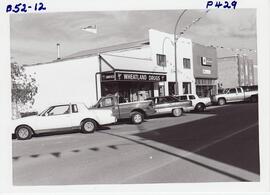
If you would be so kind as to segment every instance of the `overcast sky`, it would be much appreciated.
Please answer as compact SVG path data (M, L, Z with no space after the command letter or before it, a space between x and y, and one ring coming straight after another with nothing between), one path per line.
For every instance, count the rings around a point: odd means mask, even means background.
M148 30L151 28L169 33L173 33L174 27L181 10L164 10L160 11L130 11L82 12L51 13L45 14L15 14L10 16L11 38L11 55L19 64L30 64L55 60L57 56L56 43L61 43L61 56L66 56L80 51L119 44L148 39ZM245 48L256 49L257 45L256 34L256 9L239 9L237 10L210 10L206 16L205 10L189 10L185 13L178 26L178 32L191 23L194 19L205 15L200 21L193 26L181 36L192 39L192 41L206 45L218 45L233 48ZM90 25L97 25L98 34L82 31L81 28ZM218 56L232 55L231 51L224 49L218 49ZM252 52L244 52L256 60L256 53Z

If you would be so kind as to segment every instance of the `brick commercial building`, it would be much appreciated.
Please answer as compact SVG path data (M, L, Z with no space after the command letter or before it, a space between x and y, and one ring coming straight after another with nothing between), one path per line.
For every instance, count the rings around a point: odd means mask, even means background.
M217 68L217 52L216 48L202 45L197 43L193 43L193 60L195 84L196 90L196 94L201 97L208 97L213 94L216 94L217 90L218 66Z

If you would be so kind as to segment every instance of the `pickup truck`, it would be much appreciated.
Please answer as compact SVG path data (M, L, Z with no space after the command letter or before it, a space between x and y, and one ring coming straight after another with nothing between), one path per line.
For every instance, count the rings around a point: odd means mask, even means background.
M154 115L168 114L171 114L176 117L180 117L181 116L183 112L187 112L191 110L192 108L192 106L191 101L189 101L185 100L181 101L176 98L172 96L161 96L157 97L147 98L147 100L151 100L152 101L154 105L154 110L155 108L156 112Z
M93 106L93 108L102 110L105 109L111 109L114 116L118 119L130 119L133 124L138 124L142 123L145 117L152 115L156 112L151 101L139 101L124 103L121 102L119 96L107 96L100 98L98 102Z
M14 120L12 124L13 126L12 130L12 134L15 134L17 139L23 140L30 139L34 135L45 132L49 132L73 130L78 130L84 133L93 133L99 126L116 122L116 117L114 117L112 111L109 109L100 110L96 109L89 109L82 103L66 103L68 104L54 105L49 107L39 114L38 115L30 116Z
M257 90L251 91L246 90L246 91L241 87L237 87L235 88L228 88L223 91L223 93L212 96L211 97L211 101L216 104L221 105L223 105L230 102L238 102L242 101L257 102L258 100L258 92Z
M192 102L193 109L191 109L199 112L205 111L206 107L211 105L211 99L208 97L199 97L195 94L182 94L184 95L174 96L175 97L180 100L188 100Z

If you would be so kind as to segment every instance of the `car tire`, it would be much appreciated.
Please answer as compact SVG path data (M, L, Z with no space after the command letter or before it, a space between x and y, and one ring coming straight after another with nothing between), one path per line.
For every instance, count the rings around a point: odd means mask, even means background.
M218 105L220 105L221 106L226 104L226 100L224 98L220 98L219 100L218 98Z
M143 114L140 112L134 111L136 112L132 112L131 115L131 122L134 124L141 124L143 122L144 118Z
M177 108L172 110L172 115L175 117L180 117L183 113L182 109L181 108Z
M195 111L202 112L205 110L206 106L202 103L198 103L195 108Z
M96 121L95 121L92 119L87 119L83 121L81 125L81 129L83 133L94 133L97 128L97 124Z
M15 132L16 136L17 139L20 140L24 140L31 139L33 134L33 132L31 128L27 126L21 126L17 127Z
M253 104L254 103L258 102L258 98L255 94L254 96L251 96L250 100Z

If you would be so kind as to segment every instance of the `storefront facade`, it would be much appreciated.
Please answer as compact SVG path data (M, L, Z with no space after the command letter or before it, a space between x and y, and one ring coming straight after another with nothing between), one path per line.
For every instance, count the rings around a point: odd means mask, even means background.
M166 82L166 74L164 73L141 72L134 71L130 71L118 70L120 71L106 72L101 73L101 96L112 95L117 95L122 98L126 102L130 102L144 100L147 98L154 96L154 92L159 82ZM160 92L161 94L160 89L156 89Z
M178 90L178 94L186 94L195 93L195 79L193 73L193 61L192 42L190 39L182 38L178 38L176 46L177 52L177 67L175 67L174 37L173 34L170 34L151 29L149 32L150 46L152 50L152 55L153 63L157 66L161 67L167 74L167 80L165 83L165 95L175 95ZM177 79L178 85L176 85L176 70L177 72ZM178 86L178 89L175 88Z
M197 43L193 43L193 56L194 74L196 90L196 94L200 97L208 97L212 95L217 93L217 80L218 76L217 57L217 52L215 48L213 47L204 46Z

